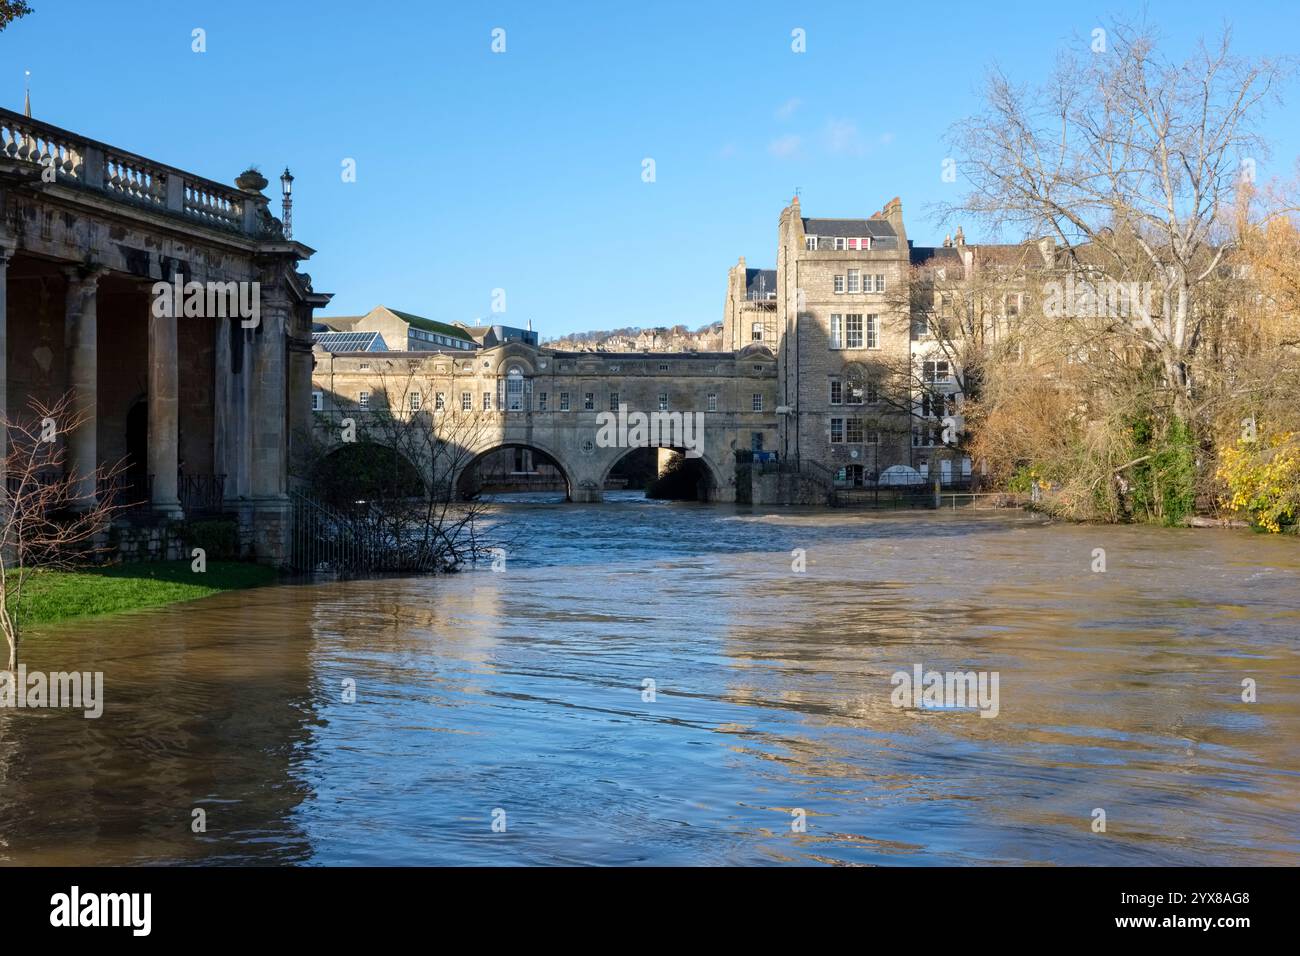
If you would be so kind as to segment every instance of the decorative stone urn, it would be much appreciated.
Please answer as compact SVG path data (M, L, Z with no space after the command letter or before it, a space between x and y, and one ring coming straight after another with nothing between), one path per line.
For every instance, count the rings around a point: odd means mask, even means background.
M267 186L269 182L262 174L255 169L251 168L241 173L235 181L236 187L245 192L252 193L261 193Z

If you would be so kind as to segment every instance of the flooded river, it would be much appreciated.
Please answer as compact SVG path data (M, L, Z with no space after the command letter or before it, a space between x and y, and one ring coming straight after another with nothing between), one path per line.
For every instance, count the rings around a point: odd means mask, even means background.
M444 577L293 584L31 632L25 655L28 669L104 671L103 717L64 711L0 710L0 862L24 864L156 863L467 864L1300 864L1300 544L1242 532L1051 525L1021 513L799 511L649 502L628 495L601 506L508 503L499 508L518 534L503 567ZM896 706L893 673L929 670L997 675L997 716L964 706ZM1242 702L1244 679L1253 679L1258 700Z

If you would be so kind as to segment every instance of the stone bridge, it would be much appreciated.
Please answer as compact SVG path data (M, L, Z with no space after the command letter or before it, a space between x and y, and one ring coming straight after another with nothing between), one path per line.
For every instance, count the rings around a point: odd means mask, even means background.
M521 447L543 453L562 471L571 501L600 502L612 468L635 448L651 446L686 451L684 440L692 441L705 473L702 498L718 501L736 501L736 452L774 447L777 431L775 358L762 346L726 353L615 353L563 352L516 342L476 351L329 353L317 348L313 382L318 410L316 436L327 451L342 447L346 421L356 423L355 439L398 446L426 481L454 480L486 455L500 448ZM701 424L700 430L653 438L636 434L637 415ZM420 416L419 434L440 434L447 445L434 453L417 438L413 443L393 421L411 421ZM630 427L625 438L612 428L602 436L602 414L620 409Z

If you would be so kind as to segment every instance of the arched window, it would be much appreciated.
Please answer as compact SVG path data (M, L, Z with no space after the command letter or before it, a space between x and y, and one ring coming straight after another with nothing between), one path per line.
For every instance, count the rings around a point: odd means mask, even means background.
M518 366L511 366L508 370L503 384L504 400L502 407L509 412L520 412L530 410L531 402L532 383L531 378L525 376L522 369Z

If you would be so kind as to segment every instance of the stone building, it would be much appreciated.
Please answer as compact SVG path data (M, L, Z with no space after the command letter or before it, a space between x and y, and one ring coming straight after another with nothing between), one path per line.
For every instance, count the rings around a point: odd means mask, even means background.
M0 108L0 413L7 422L30 414L29 403L69 396L91 421L65 436L67 467L82 476L121 462L126 470L120 483L83 488L81 501L107 496L131 508L120 530L122 540L193 516L229 515L238 520L244 553L275 564L283 560L286 543L288 464L310 438L311 316L330 296L313 291L309 277L296 269L314 250L284 236L280 222L270 214L265 178L250 169L229 186Z
M319 317L317 323L339 332L378 332L388 348L399 351L429 351L443 349L472 350L479 346L465 329L380 305L361 316Z
M970 459L945 446L942 436L946 419L958 433L963 428L967 370L960 361L961 344L954 333L936 335L936 329L957 329L987 351L1006 344L1022 359L1026 354L1025 318L1034 310L1041 311L1041 291L1058 266L1056 245L1050 240L1032 240L1015 244L968 244L960 227L954 237L947 237L941 247L911 247L912 277L908 297L912 318L912 382L914 390L912 437L912 467L924 476L938 475L944 483L970 479L972 467Z
M729 270L727 295L724 310L722 341L724 349L739 349L756 343L775 350L778 338L776 317L777 281L777 270L748 269L743 255L736 266Z
M781 391L779 447L783 458L822 464L835 473L840 483L859 484L892 466L911 462L910 411L886 387L911 361L911 317L902 292L910 281L910 259L900 200L894 199L881 211L866 219L805 218L796 197L781 215L778 231L776 312L778 372Z
M776 270L747 269L743 258L729 272L724 341L736 346L747 337L769 343L777 357L780 395L778 450L784 460L841 487L926 481L938 476L945 485L970 480L973 465L949 437L962 431L962 370L948 343L932 335L936 315L977 301L975 320L989 337L1012 334L1056 254L1049 240L1007 245L968 245L960 229L940 247L917 247L908 238L898 197L867 218L814 218L804 216L797 197L780 213ZM772 322L761 312L772 301Z

